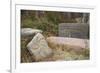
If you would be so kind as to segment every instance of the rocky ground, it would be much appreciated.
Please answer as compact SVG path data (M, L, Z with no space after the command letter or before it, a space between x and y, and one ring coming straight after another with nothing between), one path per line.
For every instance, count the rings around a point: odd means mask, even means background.
M39 32L37 29L35 33L30 33L31 34L24 33L24 34L24 38L22 34L21 45L21 62L24 63L38 62L45 61L67 61L72 60L70 61L77 60L88 60L90 55L89 54L89 40L85 39L72 38L62 37L53 37L53 36L45 38L42 34L42 31L39 30ZM29 37L29 35L32 34L36 35L33 38L33 35ZM28 35L26 37L25 35ZM29 31L29 29L27 30Z

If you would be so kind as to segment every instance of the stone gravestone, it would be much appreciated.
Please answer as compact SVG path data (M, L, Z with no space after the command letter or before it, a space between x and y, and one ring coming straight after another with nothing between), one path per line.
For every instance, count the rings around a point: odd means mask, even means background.
M79 38L88 39L89 37L89 24L83 23L63 23L59 24L59 36L62 37L66 37Z
M40 61L43 60L43 59L48 57L52 55L52 50L48 45L46 41L44 36L40 33L37 33L29 43L28 42L27 48L29 51L34 57L36 61Z

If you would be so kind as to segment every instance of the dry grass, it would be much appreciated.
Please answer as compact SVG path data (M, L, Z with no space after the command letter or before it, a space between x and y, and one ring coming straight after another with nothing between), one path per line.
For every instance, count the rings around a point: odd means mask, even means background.
M22 38L21 43L21 63L25 63L38 62L53 61L60 61L58 60L63 61L65 60L66 61L72 60L70 61L77 60L88 60L90 55L89 54L89 49L82 49L79 51L72 50L74 49L72 48L71 47L66 45L61 45L60 43L60 45L52 43L51 43L47 40L49 47L52 48L53 52L52 55L39 61L37 61L35 60L33 55L31 55L27 48L26 47L26 46L28 43L32 38L30 37L28 40L24 38Z
M27 45L31 38L32 37L29 37L30 39L22 38L21 41L21 63L25 63L34 62L35 61L33 55L31 55L26 46L27 46Z

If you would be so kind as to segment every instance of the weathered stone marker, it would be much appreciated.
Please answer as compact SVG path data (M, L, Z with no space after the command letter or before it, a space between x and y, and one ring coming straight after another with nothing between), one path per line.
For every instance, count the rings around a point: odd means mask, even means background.
M48 56L52 55L52 50L48 45L46 41L44 36L40 33L37 33L33 38L31 41L31 42L28 43L27 48L29 50L32 55L34 55L35 60L38 61L43 60L45 58L50 57Z
M78 38L82 38L86 39L89 38L89 24L83 23L62 23L60 24L59 25L59 36L62 37L69 37Z
M67 49L70 50L77 52L80 52L85 49L89 49L89 40L85 39L74 38L62 37L48 37L47 40L49 44L51 44L52 47L63 46L63 49L64 47L67 51Z

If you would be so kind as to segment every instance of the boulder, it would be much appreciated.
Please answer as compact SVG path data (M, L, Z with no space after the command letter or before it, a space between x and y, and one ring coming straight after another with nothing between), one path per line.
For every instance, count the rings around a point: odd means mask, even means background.
M52 49L59 48L60 48L67 51L69 50L70 51L80 52L84 50L85 49L89 49L89 40L85 39L74 38L62 37L49 37L48 36L47 41L50 47L54 48Z
M34 57L36 61L40 61L43 60L43 59L48 57L52 55L52 50L48 45L46 41L44 36L40 33L37 33L33 38L31 41L31 42L28 43L27 48L29 51Z
M34 35L38 33L42 33L42 30L29 28L22 28L21 31L21 36L27 36Z

